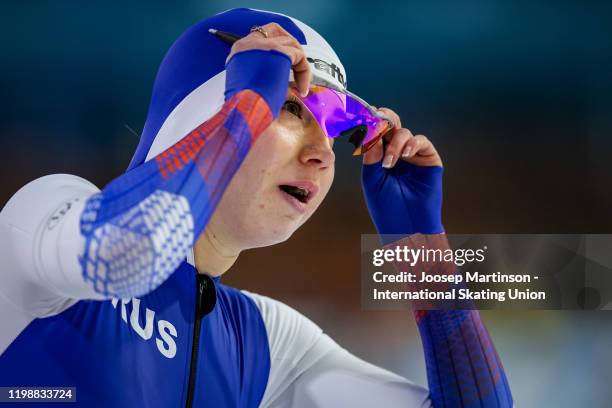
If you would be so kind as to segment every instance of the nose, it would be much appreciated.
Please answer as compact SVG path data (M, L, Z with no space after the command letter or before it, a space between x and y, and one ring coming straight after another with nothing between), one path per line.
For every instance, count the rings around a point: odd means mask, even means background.
M302 164L315 167L322 170L328 168L334 164L335 160L335 154L332 148L332 144L329 138L319 129L309 138L306 138L300 152L299 159Z

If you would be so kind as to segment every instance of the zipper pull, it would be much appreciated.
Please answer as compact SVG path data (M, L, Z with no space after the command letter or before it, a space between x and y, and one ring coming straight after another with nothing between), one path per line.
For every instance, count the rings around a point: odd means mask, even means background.
M196 277L197 281L198 299L196 299L197 305L197 318L200 319L210 313L214 308L216 304L216 290L215 285L213 281L208 275L197 273Z

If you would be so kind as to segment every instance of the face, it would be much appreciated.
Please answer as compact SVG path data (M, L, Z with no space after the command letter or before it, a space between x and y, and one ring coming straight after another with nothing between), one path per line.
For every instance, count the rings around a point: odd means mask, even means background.
M295 90L290 88L287 99L279 116L260 136L251 149L242 165L228 186L219 205L207 227L219 240L240 250L245 249L272 245L286 240L313 214L329 191L334 175L334 166L335 156L332 149L333 139L326 137L316 121L295 95Z

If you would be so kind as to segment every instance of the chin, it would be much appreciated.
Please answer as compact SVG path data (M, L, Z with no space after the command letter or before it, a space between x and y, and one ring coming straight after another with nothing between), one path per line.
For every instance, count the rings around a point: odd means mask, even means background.
M259 229L252 234L247 234L251 237L246 244L249 248L257 248L266 247L282 243L288 240L301 225L297 227L298 228L285 226L277 228L271 227Z

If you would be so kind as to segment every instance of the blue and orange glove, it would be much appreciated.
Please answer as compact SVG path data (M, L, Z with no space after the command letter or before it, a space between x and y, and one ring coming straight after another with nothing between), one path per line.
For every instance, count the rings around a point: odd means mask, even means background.
M385 137L384 144L382 139L363 155L362 185L367 207L379 234L400 234L405 236L417 233L435 234L444 232L441 220L442 196L442 177L443 171L442 162L432 143L423 135L413 135L408 129L402 128L399 116L389 109L379 109L394 122L394 129Z

